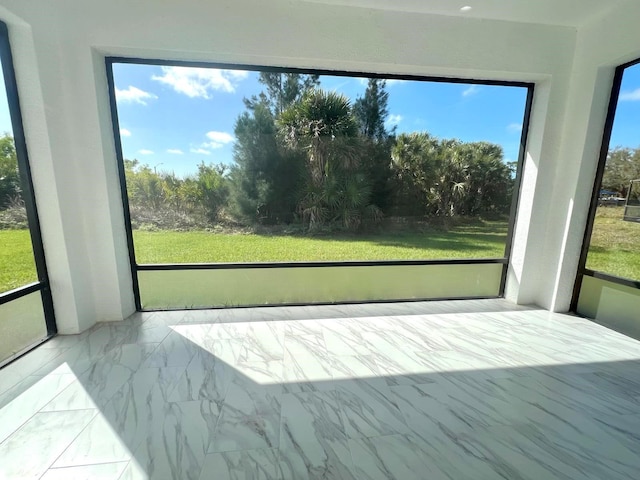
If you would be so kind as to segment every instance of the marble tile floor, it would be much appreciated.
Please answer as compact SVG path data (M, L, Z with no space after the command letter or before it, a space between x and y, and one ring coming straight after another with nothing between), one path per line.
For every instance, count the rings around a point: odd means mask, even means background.
M0 479L234 479L360 479L502 479L515 480L638 479L640 470L640 343L585 319L515 306L503 300L466 301L138 313L123 322L101 324L80 335L57 337L0 370Z

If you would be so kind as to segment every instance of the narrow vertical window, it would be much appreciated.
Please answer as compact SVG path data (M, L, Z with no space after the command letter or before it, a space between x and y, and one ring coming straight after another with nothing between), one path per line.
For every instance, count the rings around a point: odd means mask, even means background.
M49 288L42 244L25 140L7 27L4 23L0 23L0 147L0 366L36 344L56 333L51 296Z

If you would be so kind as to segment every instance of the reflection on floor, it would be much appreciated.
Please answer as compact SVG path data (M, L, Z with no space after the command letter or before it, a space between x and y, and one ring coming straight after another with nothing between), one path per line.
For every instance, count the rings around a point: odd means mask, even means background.
M581 318L516 307L501 300L226 310L136 314L125 322L102 324L81 335L58 337L0 371L0 478L85 479L453 479L637 479L640 468L640 343Z

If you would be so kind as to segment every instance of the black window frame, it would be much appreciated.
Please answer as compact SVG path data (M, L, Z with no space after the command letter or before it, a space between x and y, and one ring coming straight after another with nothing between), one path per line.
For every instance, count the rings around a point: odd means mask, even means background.
M504 297L505 284L512 251L513 237L521 190L523 168L528 138L530 120L534 96L535 84L530 82L417 75L369 73L358 71L351 71L257 65L194 61L149 59L135 57L105 56L105 64L113 132L124 215L136 311L145 311L141 306L138 271L199 270L269 268L341 267L395 265L443 265L476 264L503 264L499 290L498 298ZM254 72L287 73L309 74L382 79L493 86L521 87L527 89L514 187L507 232L507 238L504 257L495 258L368 261L341 261L224 263L138 264L136 259L126 182L117 106L113 68L113 64L127 64L244 70ZM427 299L409 299L405 301L418 301ZM441 298L427 300L447 300Z
M579 298L584 276L587 276L640 290L640 281L622 277L586 268L587 258L595 221L595 217L598 206L601 186L604 176L617 109L624 72L628 68L640 64L640 58L616 67L613 80L599 155L598 163L593 185L587 220L584 232L582 245L570 308L572 312L577 312Z
M16 354L4 360L0 360L0 366L9 363L22 354L57 334L54 309L49 280L33 184L26 140L11 47L8 27L6 23L0 20L0 60L2 67L17 159L23 199L25 205L38 280L21 287L0 294L0 306L35 292L40 292L41 296L47 333L46 337L37 341Z

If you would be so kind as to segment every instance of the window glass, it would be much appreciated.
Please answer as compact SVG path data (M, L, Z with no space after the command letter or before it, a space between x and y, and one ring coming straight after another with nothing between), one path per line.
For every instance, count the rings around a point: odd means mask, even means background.
M624 70L603 177L599 191L599 196L592 234L589 243L586 268L623 278L640 281L640 105L640 65L634 65Z
M38 280L26 211L20 179L15 145L13 138L12 127L2 71L0 66L0 247L0 293L15 289Z
M517 168L528 89L521 86L473 84L245 70L115 63L113 69L119 129L137 264L180 263L414 260L504 257Z

